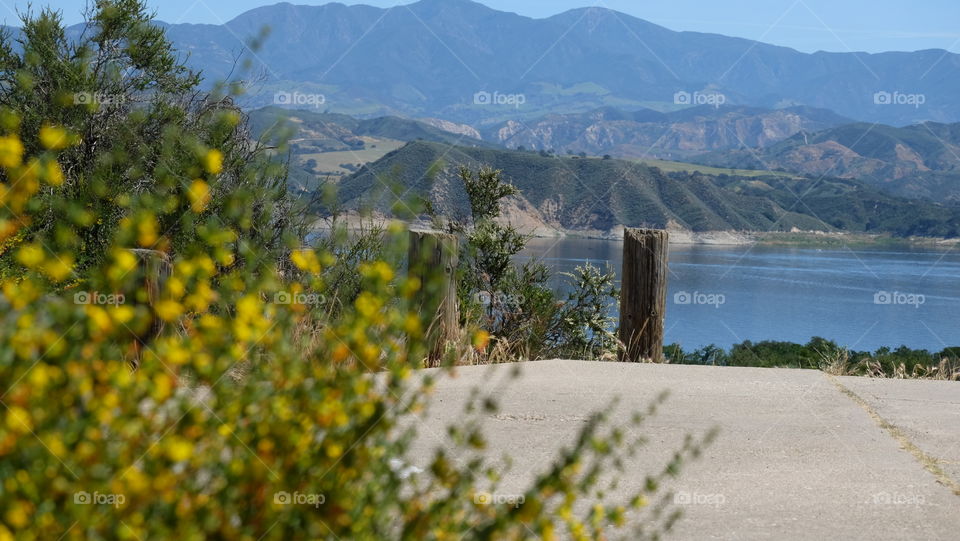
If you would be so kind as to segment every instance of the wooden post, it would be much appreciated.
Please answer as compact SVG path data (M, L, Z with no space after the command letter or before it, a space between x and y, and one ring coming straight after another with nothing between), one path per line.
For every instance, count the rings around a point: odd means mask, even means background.
M620 339L625 346L620 356L621 361L637 362L646 361L661 362L663 357L664 323L666 307L668 260L668 233L663 230L639 229L627 228L624 237L622 279L620 310Z
M421 285L416 302L427 330L428 366L433 367L440 365L447 342L456 338L459 325L456 272L458 265L458 252L459 242L456 235L429 231L411 231L410 236L409 259L408 263L410 276L420 278Z
M135 337L134 350L134 358L131 363L135 369L139 366L145 348L164 331L164 321L156 315L154 309L160 299L161 293L172 273L172 265L169 257L166 253L154 250L140 249L132 249L131 252L138 258L138 270L143 274L143 290L146 294L146 298L141 301L146 303L154 315L149 329L141 336Z

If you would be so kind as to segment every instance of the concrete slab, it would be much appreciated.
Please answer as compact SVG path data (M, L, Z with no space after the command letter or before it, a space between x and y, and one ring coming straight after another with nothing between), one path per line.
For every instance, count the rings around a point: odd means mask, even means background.
M900 380L843 377L837 379L847 388L861 398L882 418L898 429L953 480L960 483L960 382L940 381Z
M494 396L500 404L500 413L481 415L490 458L508 455L514 464L500 492L520 491L538 472L544 470L562 447L572 442L590 413L606 406L616 396L622 398L613 419L628 420L630 411L643 410L663 389L672 392L667 404L640 431L650 442L629 466L611 499L625 499L641 487L646 474L662 467L688 434L701 435L716 425L721 434L699 461L689 464L673 487L685 517L673 528L674 539L957 539L960 531L960 498L935 478L854 400L842 392L827 375L816 371L557 361L458 369L455 378L441 378L431 408L422 416L414 456L428 457L432 448L447 446L446 425L464 420L462 405L474 387ZM943 449L945 458L960 444L960 432L931 418L914 419L934 410L952 423L957 420L947 411L958 404L950 388L931 382L889 382L872 388L872 398L932 450ZM859 390L868 380L851 383L844 377L843 384ZM512 381L508 375L518 367L523 375ZM903 397L908 397L913 406L902 406ZM460 461L468 458L451 451Z

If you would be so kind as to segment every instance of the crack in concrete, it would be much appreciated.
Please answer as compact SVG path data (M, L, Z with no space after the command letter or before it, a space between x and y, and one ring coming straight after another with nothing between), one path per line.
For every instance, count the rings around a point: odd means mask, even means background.
M824 374L839 390L867 412L877 425L883 429L920 463L924 468L935 477L938 482L952 490L955 495L960 496L960 483L948 475L938 464L949 464L950 462L938 459L927 454L909 439L900 428L884 419L867 401L845 386L834 376L829 374Z

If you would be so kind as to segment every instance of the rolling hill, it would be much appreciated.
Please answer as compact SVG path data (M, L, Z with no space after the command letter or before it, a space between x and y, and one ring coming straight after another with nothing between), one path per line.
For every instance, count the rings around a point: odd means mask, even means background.
M796 173L819 176L827 175L848 178L857 178L895 194L907 197L939 200L960 201L960 124L927 123L900 128L876 124L854 123L811 133L804 131L766 148L718 151L691 158L696 163L721 167L780 169Z
M290 184L297 190L312 190L323 177L348 175L367 163L375 161L409 141L424 140L452 145L496 147L471 136L480 135L467 126L431 119L420 121L395 117L382 117L367 119L359 119L346 115L305 110L293 110L276 107L267 107L248 112L253 136L270 144L289 143L292 161Z
M741 231L837 230L905 235L956 236L960 230L960 209L894 197L852 179L811 179L785 176L747 177L680 172L669 173L637 163L612 159L553 157L530 152L458 147L416 140L389 154L339 182L339 196L349 209L372 208L388 214L397 204L416 196L428 199L438 214L449 216L467 216L467 197L455 173L459 165L475 168L486 164L503 171L505 178L518 187L522 195L509 202L506 215L519 223L568 231L608 233L620 226L680 227L694 231L736 230Z

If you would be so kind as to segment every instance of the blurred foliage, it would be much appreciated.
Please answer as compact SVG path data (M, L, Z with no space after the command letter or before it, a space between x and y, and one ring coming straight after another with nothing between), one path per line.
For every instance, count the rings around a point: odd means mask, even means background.
M685 352L680 344L672 344L664 348L669 363L685 364L754 367L776 367L810 369L821 369L845 375L857 375L877 377L928 378L960 380L960 348L947 348L938 352L911 349L905 346L894 349L884 347L873 352L848 350L825 338L814 337L806 344L772 341L753 342L748 341L735 345L728 351L713 344L690 352Z
M617 427L606 421L616 405L589 417L578 436L522 490L523 502L486 501L480 491L496 494L509 469L483 459L484 440L475 417L491 414L496 401L474 392L462 422L449 428L447 445L428 456L409 456L415 433L407 417L424 409L437 372L414 373L423 364L425 318L410 301L423 284L397 274L395 262L403 258L407 233L399 222L378 233L383 244L352 246L333 235L312 249L296 223L280 218L287 195L274 187L284 172L269 160L240 160L252 151L235 132L243 118L222 99L197 98L201 110L181 106L174 94L194 88L177 68L161 32L150 27L141 1L98 1L89 35L114 37L84 54L64 40L58 16L48 11L26 19L23 66L16 66L7 47L7 76L37 95L6 102L0 124L0 376L0 541L62 539L447 539L608 538L628 523L635 537L658 537L678 519L665 484L714 437L688 438L662 468L648 472L630 501L610 502L609 496L643 438L633 431L658 410L665 396ZM84 91L101 54L118 55L131 63L114 81L147 94L148 100L121 112L102 102L63 101L61 92ZM136 250L142 247L171 262L171 273L153 301ZM135 354L141 362L135 371L127 363ZM426 467L411 476L409 463ZM31 45L40 38L52 49Z

